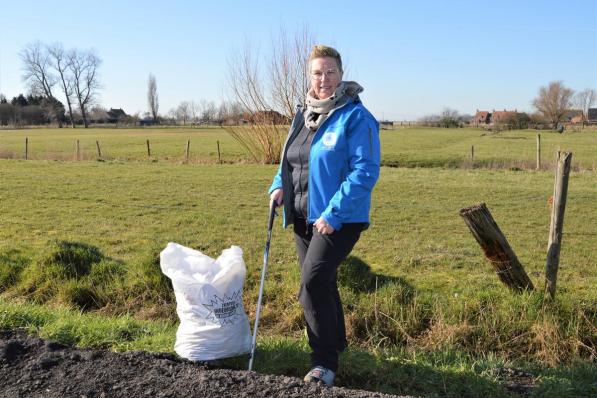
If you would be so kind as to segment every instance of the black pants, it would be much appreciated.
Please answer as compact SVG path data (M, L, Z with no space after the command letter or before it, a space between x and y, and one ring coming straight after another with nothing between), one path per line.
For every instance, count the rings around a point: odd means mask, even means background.
M294 236L301 269L301 281L299 293L299 300L302 306L307 325L309 344L312 350L311 359L313 366L322 366L337 372L339 353L343 351L347 345L343 310L337 286L337 270L342 261L347 257L358 240L364 227L364 223L354 223L344 224L341 229L329 235L322 235L311 225L307 226L304 219L296 219L294 223Z

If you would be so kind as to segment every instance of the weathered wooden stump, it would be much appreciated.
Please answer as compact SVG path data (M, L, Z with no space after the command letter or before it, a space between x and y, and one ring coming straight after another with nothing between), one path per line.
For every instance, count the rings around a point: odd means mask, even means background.
M566 203L569 176L571 167L572 153L558 152L557 153L557 162L554 189L552 214L550 226L546 266L546 277L545 292L553 299L555 295L557 276L559 265L561 244L562 240L564 215Z
M509 288L515 291L520 292L534 289L532 282L525 271L485 204L485 203L461 209L460 214L492 265L500 280Z

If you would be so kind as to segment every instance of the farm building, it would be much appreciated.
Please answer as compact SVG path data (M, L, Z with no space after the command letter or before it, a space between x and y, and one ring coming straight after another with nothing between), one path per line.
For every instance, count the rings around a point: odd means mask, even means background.
M597 108L589 108L587 117L589 125L590 124L597 124Z
M510 111L506 110L500 111L492 110L492 112L477 110L471 122L471 126L482 127L490 127L499 124L517 125L519 129L528 123L529 116L523 112L518 112L517 109Z
M250 123L262 123L267 124L282 125L289 124L290 120L286 117L278 112L273 110L268 111L260 111L250 114L246 114L243 119Z
M501 123L505 123L511 120L517 116L518 114L517 110L512 111L508 111L505 109L502 111L493 111L492 116L491 124Z
M487 111L480 111L477 109L472 121L471 120L471 124L476 126L483 125L487 125L491 123L491 113Z
M111 108L107 113L107 120L106 118L107 123L117 123L125 120L128 116L123 110L122 108L114 109L116 108Z

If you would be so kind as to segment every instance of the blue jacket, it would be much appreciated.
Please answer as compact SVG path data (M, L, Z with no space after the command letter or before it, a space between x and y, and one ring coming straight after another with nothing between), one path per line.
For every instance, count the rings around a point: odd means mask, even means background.
M309 160L308 201L308 223L313 223L321 216L336 230L340 230L343 223L363 222L368 224L372 190L379 176L380 160L379 124L358 99L332 112L316 132L311 145ZM284 195L284 226L290 225L293 221L291 208L293 201L293 191L292 178L286 157L288 147L304 126L303 109L299 105L283 150L280 166L268 192L282 188Z

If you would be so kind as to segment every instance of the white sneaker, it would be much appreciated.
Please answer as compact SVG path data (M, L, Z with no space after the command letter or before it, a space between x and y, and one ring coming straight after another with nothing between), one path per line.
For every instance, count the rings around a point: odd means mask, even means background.
M309 382L319 382L324 384L328 386L333 386L335 374L334 372L328 369L321 366L316 366L308 372L306 376L304 377L304 381Z

